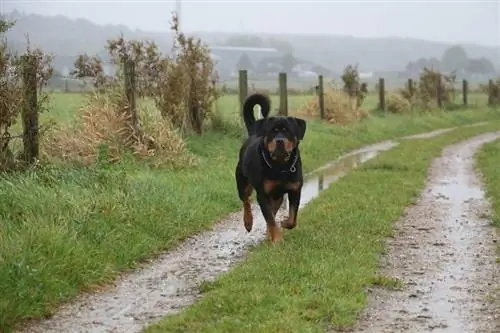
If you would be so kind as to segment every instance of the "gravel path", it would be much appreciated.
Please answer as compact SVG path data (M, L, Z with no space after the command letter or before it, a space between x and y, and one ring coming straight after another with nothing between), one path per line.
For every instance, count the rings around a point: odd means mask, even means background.
M235 264L242 261L246 252L265 238L265 224L258 207L254 206L253 211L255 221L252 233L247 233L243 226L241 213L234 213L223 219L210 230L188 239L175 249L160 256L133 273L125 274L116 280L114 285L103 291L81 295L74 302L61 306L58 312L50 318L29 324L21 331L30 333L49 332L71 333L82 332L140 332L142 328L159 320L165 315L176 313L197 300L201 296L198 291L201 282L214 280L222 273L227 271ZM351 152L335 161L324 166L307 178L303 191L301 207L318 195L324 189L354 168L380 153L393 147L398 144L389 140ZM405 139L433 137L452 130L444 129L405 138ZM278 219L284 217L284 210L279 210Z
M214 280L221 274L243 259L248 249L265 239L266 235L265 223L259 208L255 204L252 208L255 223L252 232L246 233L241 212L232 214L220 221L211 230L192 237L183 242L179 247L151 261L141 269L123 276L115 281L115 286L100 292L82 295L73 302L62 306L56 314L49 319L29 324L23 331L32 333L49 332L67 333L86 332L139 332L146 326L158 321L165 315L175 313L196 301L200 296L199 287L202 282ZM302 193L301 208L331 184L364 162L375 157L379 152L390 149L398 143L386 141L354 151L319 169L306 179ZM280 209L277 217L278 221L284 217L284 210Z
M426 187L417 203L408 208L396 227L395 237L390 239L388 254L384 259L382 272L385 276L396 277L405 283L401 291L392 291L376 288L371 289L369 304L353 332L386 333L410 332L415 333L433 332L446 333L489 333L500 332L500 311L499 300L500 274L496 258L497 236L487 217L491 208L484 195L481 182L475 173L473 156L483 144L500 137L500 132L481 135L445 149L441 157L434 160L429 171ZM495 296L498 302L491 301Z

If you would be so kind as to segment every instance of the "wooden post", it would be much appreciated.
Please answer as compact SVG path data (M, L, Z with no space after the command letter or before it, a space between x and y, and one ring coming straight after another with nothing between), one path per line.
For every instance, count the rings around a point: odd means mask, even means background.
M383 111L385 111L386 104L385 101L385 82L384 78L380 78L379 81L379 109Z
M462 82L462 89L463 105L466 106L468 105L468 81L465 79L463 79Z
M240 111L240 115L243 116L243 105L245 100L248 95L248 80L247 71L245 70L239 70L239 93Z
M288 116L288 109L287 88L287 74L285 73L279 73L279 91L280 99L279 110L279 114L283 116Z
M408 80L408 90L411 98L413 97L414 89L413 85L413 81L410 77Z
M488 106L493 106L494 102L494 82L491 78L488 83Z
M324 91L323 76L321 75L319 75L318 80L318 96L319 108L320 118L322 121L325 117L325 113L324 96Z
M22 112L23 132L24 160L28 163L33 163L38 159L39 155L39 117L38 113L37 86L37 57L30 55L25 55L21 57L22 63L22 73L24 86L23 89L23 105Z
M130 59L125 59L124 62L125 91L129 106L128 112L130 113L132 125L135 133L141 141L141 134L136 104L136 81L135 62Z
M442 108L442 79L441 74L439 74L437 82L437 87L436 91L437 103L438 108Z

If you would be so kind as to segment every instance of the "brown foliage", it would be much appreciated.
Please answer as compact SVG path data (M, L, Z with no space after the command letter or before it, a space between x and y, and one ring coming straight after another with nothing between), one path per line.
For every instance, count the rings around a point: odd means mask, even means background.
M171 29L175 34L175 42L172 51L173 55L169 58L164 58L158 63L153 80L153 95L157 106L163 116L170 119L176 127L186 130L194 130L197 134L202 134L203 122L210 117L213 105L219 95L216 86L218 77L207 45L192 37L186 37L179 29L177 16L173 13Z
M456 76L454 72L449 75L445 75L438 71L433 69L424 68L420 74L419 80L413 83L413 87L411 91L408 84L397 92L398 97L393 96L393 109L396 110L396 106L402 107L402 109L395 112L403 112L410 109L403 103L399 100L399 96L405 98L412 108L427 110L436 107L438 104L438 95L441 100L444 107L451 107L455 105L456 81Z
M368 112L358 107L358 101L357 97L352 97L343 89L338 89L333 85L324 89L325 120L331 123L345 124L359 121L369 116ZM317 117L319 113L319 102L318 97L313 97L301 108L301 112L311 116Z
M102 87L111 81L111 77L107 76L104 71L103 67L102 60L97 56L90 57L87 53L82 53L84 54L79 55L74 64L74 69L70 73L70 75L76 78L86 80L84 79L92 78L93 80L92 85L97 89Z
M357 106L360 107L365 98L368 93L367 83L362 83L360 82L358 66L357 64L355 65L349 65L345 67L341 78L344 84L343 87L343 91L352 98L355 98L357 102Z
M76 122L72 124L61 124L45 136L44 154L48 158L61 161L89 165L96 163L98 159L102 157L100 153L104 146L107 152L106 162L111 163L119 162L128 154L148 160L155 165L186 166L195 163L194 157L188 153L184 142L168 120L154 116L154 110L146 110L143 114L145 120L143 129L152 136L138 138L130 117L128 101L124 93L123 87L118 86L108 89L105 93L97 91L89 95L85 104L79 109Z
M11 126L15 124L25 102L24 98L23 75L23 71L32 70L36 71L37 99L37 108L38 112L46 111L49 100L48 94L44 93L43 89L47 84L53 73L53 69L51 65L53 56L45 54L39 49L31 50L28 37L27 39L28 45L24 55L19 56L10 52L6 40L3 35L15 23L0 20L0 130L0 170L11 169L18 163L9 145L12 138L10 131Z

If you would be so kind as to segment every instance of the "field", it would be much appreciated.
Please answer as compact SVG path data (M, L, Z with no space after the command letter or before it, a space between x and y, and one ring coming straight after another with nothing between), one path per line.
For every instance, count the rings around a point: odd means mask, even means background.
M292 328L301 332L317 332L326 317L334 328L352 324L365 302L364 287L370 284L392 285L394 281L375 273L377 255L382 251L380 240L390 234L392 223L422 188L429 162L447 145L480 133L500 129L500 110L476 106L467 110L429 112L404 115L376 114L360 122L346 125L330 125L310 118L305 140L301 144L305 172L311 172L348 151L372 143L442 128L488 121L488 125L467 128L430 140L407 141L350 174L304 208L300 218L303 223L298 230L290 233L284 246L278 248L263 244L252 251L246 263L216 282L203 285L206 297L181 315L172 317L150 330L161 332L214 332L218 329L234 332L282 332ZM198 165L188 168L151 168L130 158L116 164L96 164L93 168L49 165L40 170L2 176L0 211L0 331L8 331L23 321L45 317L54 312L60 304L71 300L84 291L104 289L121 272L141 265L148 259L179 244L185 239L214 225L222 216L241 209L234 183L234 168L241 137L233 133L216 132L208 129L203 136L189 136L185 138L188 148L199 160ZM53 118L59 123L71 123L86 96L80 94L58 93L53 95L50 111L42 115L42 124ZM232 94L218 100L217 109L228 119L238 119L238 98ZM312 96L289 96L291 114L300 114L297 110ZM470 104L486 105L484 95L470 95ZM378 97L371 94L365 102L366 109L375 109ZM365 241L361 244L354 242L360 234ZM273 95L273 106L278 107L278 97ZM314 283L296 283L310 278ZM219 316L213 317L214 305ZM268 316L277 311L280 315Z
M58 122L69 122L73 120L77 110L85 100L85 94L81 93L72 93L55 92L51 96L50 112L41 115L41 119L42 123L51 119ZM237 119L239 117L238 112L238 95L228 94L223 96L216 102L216 108L229 118ZM290 95L288 98L288 103L291 113L298 114L301 107L308 101L316 97L313 95ZM469 104L473 107L480 107L486 105L487 97L484 93L469 93ZM372 93L367 96L363 104L363 108L370 110L376 109L378 102L378 96ZM279 95L271 95L273 109L277 109L279 105ZM456 94L457 102L462 100L461 94ZM19 125L16 133L20 133Z

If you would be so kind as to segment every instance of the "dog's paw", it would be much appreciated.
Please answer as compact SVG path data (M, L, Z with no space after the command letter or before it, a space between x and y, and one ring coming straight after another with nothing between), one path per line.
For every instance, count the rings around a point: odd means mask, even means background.
M292 229L296 227L296 221L293 220L288 217L281 222L281 226L284 228L288 229Z
M252 229L253 225L253 217L251 213L249 214L245 214L244 217L244 224L245 228L249 233Z

